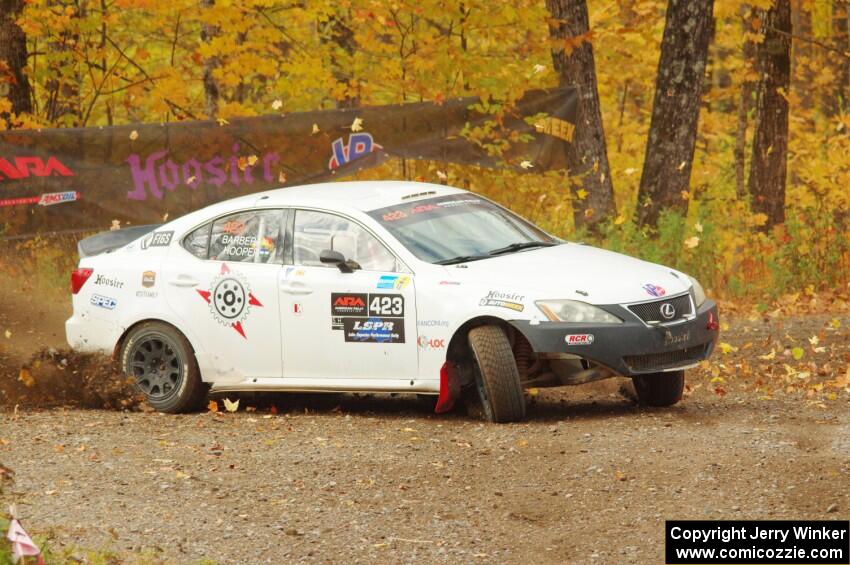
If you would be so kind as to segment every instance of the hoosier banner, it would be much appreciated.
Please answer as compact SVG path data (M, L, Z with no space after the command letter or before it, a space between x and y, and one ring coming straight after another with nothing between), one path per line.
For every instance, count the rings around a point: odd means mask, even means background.
M161 222L165 214L174 217L227 198L278 187L332 180L378 164L391 156L488 167L502 167L533 172L566 168L566 154L577 123L578 95L572 88L527 92L507 115L488 131L489 138L472 142L462 134L495 118L472 109L481 102L474 98L450 99L441 104L421 103L320 111L216 121L196 121L71 129L17 130L0 133L0 238L65 230L102 229L116 219L123 225ZM491 149L496 145L508 147L498 155Z

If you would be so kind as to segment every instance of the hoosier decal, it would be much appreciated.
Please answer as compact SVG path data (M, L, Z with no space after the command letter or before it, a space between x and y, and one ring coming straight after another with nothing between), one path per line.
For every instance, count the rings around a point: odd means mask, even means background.
M513 293L508 293L496 291L491 291L478 302L480 306L500 307L513 310L521 313L524 309L522 301L526 297Z

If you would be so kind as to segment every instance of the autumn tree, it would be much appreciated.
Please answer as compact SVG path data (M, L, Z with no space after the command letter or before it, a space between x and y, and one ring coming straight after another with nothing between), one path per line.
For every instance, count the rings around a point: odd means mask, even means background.
M753 211L767 215L765 229L784 222L787 167L789 111L788 93L790 85L791 61L791 0L778 0L769 10L762 13L761 22L765 39L757 48L758 81L756 118L749 183Z
M591 32L589 26L587 2L583 0L546 0L546 5L551 15L550 34L556 46L552 49L552 58L561 86L574 86L579 88L580 96L579 118L572 144L568 151L569 174L576 180L573 209L576 226L591 225L615 214L612 182L601 112Z
M638 220L641 225L655 226L662 210L667 209L686 211L699 116L702 89L713 23L713 0L669 0L657 74L651 125L638 197Z
M216 118L218 113L220 90L218 82L214 74L216 70L220 65L219 57L213 53L204 58L203 71L204 109L208 118ZM204 21L201 30L201 41L206 44L211 43L218 34L218 27L208 21ZM200 6L207 18L211 17L210 14L215 5L215 0L200 0Z
M27 64L27 37L16 21L21 14L24 4L24 0L0 0L0 90L5 85L12 112L18 114L25 112L32 112L32 103L29 79L24 70Z

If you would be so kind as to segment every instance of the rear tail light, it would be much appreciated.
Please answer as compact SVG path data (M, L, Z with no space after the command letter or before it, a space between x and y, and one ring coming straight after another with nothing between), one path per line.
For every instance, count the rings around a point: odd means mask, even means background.
M93 269L89 268L78 268L71 272L71 288L72 294L76 295L93 273Z

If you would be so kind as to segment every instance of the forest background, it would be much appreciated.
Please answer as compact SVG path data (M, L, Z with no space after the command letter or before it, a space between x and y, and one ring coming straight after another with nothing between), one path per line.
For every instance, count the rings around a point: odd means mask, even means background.
M382 0L0 0L0 128L80 127L234 117L479 96L496 123L524 91L570 84L582 89L582 107L570 170L528 175L427 161L394 160L357 176L443 182L477 191L507 206L554 233L663 263L695 275L717 296L762 301L785 295L843 294L850 280L850 241L847 188L850 181L850 4L842 0L520 0ZM68 251L75 237L15 241L17 261L5 269L31 271L62 286L75 257ZM499 150L487 128L466 132L471 141Z

